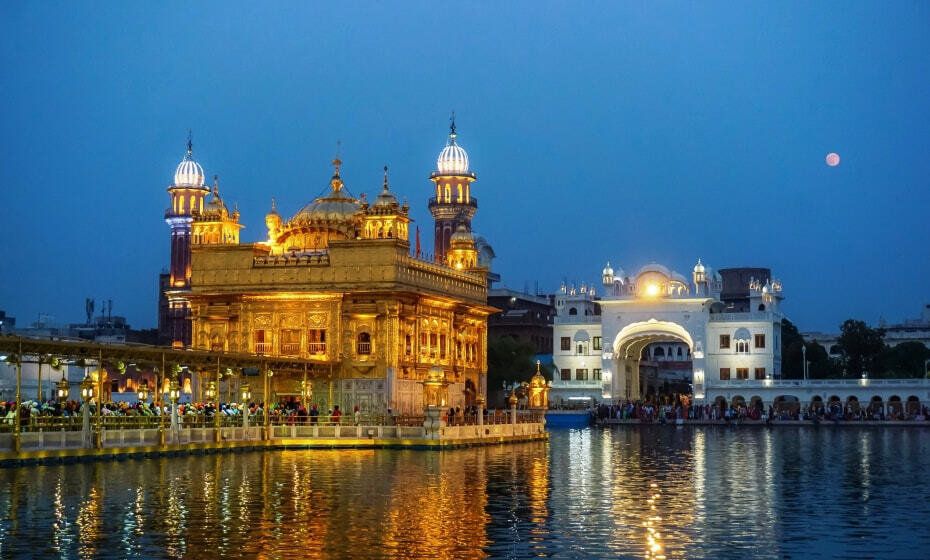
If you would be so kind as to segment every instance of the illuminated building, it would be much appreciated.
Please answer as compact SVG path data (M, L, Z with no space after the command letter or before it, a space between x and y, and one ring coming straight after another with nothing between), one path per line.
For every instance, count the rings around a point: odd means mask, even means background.
M434 220L434 256L437 261L444 261L446 254L450 249L455 234L461 226L467 231L471 231L471 221L477 209L477 199L471 196L470 186L476 179L476 174L470 171L467 153L456 141L455 120L451 124L449 138L446 145L437 158L437 170L430 174L430 180L435 184L435 196L429 199L429 208Z
M448 406L468 406L485 393L487 316L495 310L487 305L487 269L479 259L479 249L469 227L476 206L466 187L475 176L467 173L467 154L457 145L453 155L441 155L433 179L437 184L456 177L465 185L461 201L441 202L442 208L468 207L467 220L437 215L437 232L454 222L457 229L442 238L444 260L427 262L410 255L409 204L399 202L389 187L386 167L380 192L370 203L364 194L354 197L344 185L340 161L337 157L327 193L304 206L289 219L281 217L274 201L266 217L267 239L256 243L238 242L238 213L228 214L221 202L210 201L195 214L176 219L179 229L191 228L190 276L181 276L182 267L172 269L178 289L172 293L189 305L193 348L307 358L313 389L312 402L324 408L338 404L346 412L358 405L362 410L422 413L423 381L431 367L440 367L447 387ZM298 397L300 379L274 374L271 398Z
M186 154L175 170L174 181L168 188L170 206L165 212L165 220L171 230L170 255L170 267L168 273L160 276L159 327L160 343L189 346L191 341L190 319L188 304L184 296L190 290L191 266L191 244L196 243L238 243L238 230L242 227L238 223L238 211L230 214L219 196L217 179L214 175L213 197L205 205L205 199L210 190L204 183L204 172L202 166L194 160L192 142L189 137Z
M725 287L730 288L724 277L735 278L738 283L746 269L726 269L716 273L699 261L693 268L691 281L659 264L648 264L631 277L607 265L602 272L603 296L596 298L593 287L582 286L580 291L563 285L556 297L556 316L553 350L556 369L552 398L591 397L619 401L643 398L646 394L641 368L643 360L657 361L671 351L675 362L681 349L681 362L691 361L693 393L696 403L713 402L718 396L730 401L735 386L751 380L763 386L779 376L781 367L782 284L768 277L746 277L746 286L733 286L728 297L720 297ZM752 269L765 272L769 269Z

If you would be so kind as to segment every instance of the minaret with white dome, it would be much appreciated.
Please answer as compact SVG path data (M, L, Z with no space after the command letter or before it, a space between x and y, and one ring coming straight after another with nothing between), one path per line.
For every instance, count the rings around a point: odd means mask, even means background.
M457 137L453 113L449 137L445 146L437 158L437 170L431 173L430 180L435 184L435 196L429 199L429 209L434 218L434 258L439 262L444 262L450 247L451 239L462 225L466 231L471 232L471 221L477 209L477 201L470 193L470 186L477 176L469 170L469 162L467 153L456 141Z
M190 345L191 335L187 301L178 294L189 290L191 273L191 251L192 223L194 219L204 213L204 198L210 193L210 189L204 185L204 172L202 166L194 160L192 141L189 133L187 152L176 169L174 176L174 183L168 186L171 205L165 212L165 220L171 229L170 256L170 273L166 289L169 306L166 329L166 336L174 344Z

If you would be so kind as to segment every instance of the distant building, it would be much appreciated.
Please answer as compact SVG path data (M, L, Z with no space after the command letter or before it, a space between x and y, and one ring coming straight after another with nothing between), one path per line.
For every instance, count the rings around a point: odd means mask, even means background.
M509 335L516 340L533 344L536 354L549 355L552 351L553 321L555 309L549 296L533 295L504 288L489 289L488 305L501 310L498 314L491 315L488 320L489 338L498 338Z
M930 304L924 304L920 318L912 319L906 319L900 323L889 324L880 319L878 326L885 330L884 342L891 347L907 342L919 342L930 348ZM807 331L801 333L805 340L815 342L824 347L831 357L837 357L841 354L838 344L840 333L827 333L815 331Z
M15 327L16 321L14 317L8 316L6 312L0 309L0 334L7 333L11 332Z

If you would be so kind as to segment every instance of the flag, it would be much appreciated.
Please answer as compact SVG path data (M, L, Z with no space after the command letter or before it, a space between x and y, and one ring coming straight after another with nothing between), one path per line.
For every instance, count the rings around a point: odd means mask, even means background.
M416 230L416 238L415 251L415 255L418 259L421 255L420 229L417 225Z

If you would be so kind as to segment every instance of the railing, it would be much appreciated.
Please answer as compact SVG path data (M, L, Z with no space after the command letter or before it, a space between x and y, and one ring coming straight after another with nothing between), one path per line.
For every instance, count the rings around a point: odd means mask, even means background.
M709 314L709 321L721 322L752 321L756 321L769 320L773 319L773 314L766 312L738 312L736 313L713 313Z
M281 353L284 355L292 355L290 356L298 355L300 351L300 343L281 343Z
M326 354L326 342L309 342L308 345L308 351L311 355L318 354Z
M253 258L253 266L258 267L293 266L309 266L328 265L330 261L328 253L319 253L317 254L292 254L260 256Z
M930 386L930 379L922 378L905 378L903 379L826 379L804 380L774 380L770 379L760 380L756 379L734 380L709 380L705 381L707 388L728 387L766 387L779 388L802 387L822 387L839 386L850 387L857 386L861 387Z
M441 199L437 200L437 197L430 197L428 201L428 205L432 206L438 204L448 204L465 205L477 208L477 198L472 197L467 201L458 202L457 191L456 194L450 197L451 201L447 202Z
M357 342L357 354L362 355L371 355L371 342Z
M584 324L596 324L601 322L602 316L600 315L570 315L562 317L558 316L554 317L554 324L557 325Z
M272 343L262 342L255 342L255 352L258 354L270 354L272 350Z
M553 382L553 387L563 387L570 388L568 387L600 388L602 384L602 380L578 380L574 379L568 380L555 379Z

